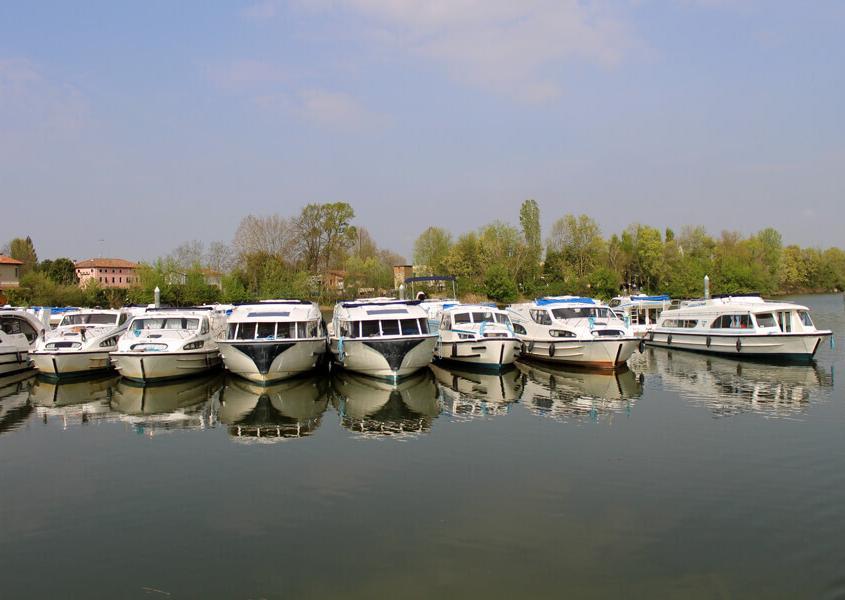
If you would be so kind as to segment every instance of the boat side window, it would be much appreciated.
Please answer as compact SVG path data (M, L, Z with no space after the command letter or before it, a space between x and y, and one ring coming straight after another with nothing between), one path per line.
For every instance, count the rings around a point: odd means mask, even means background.
M297 329L297 333L296 337L303 338L307 337L308 321L304 322L296 322Z
M3 331L8 334L23 334L30 343L34 341L38 336L37 332L29 323L22 319L15 317L8 317L3 319L2 324Z
M429 332L428 320L424 318L418 318L418 321L421 335L422 334L428 334Z
M382 333L384 335L399 335L400 333L399 320L385 320L381 321Z
M449 315L445 315L442 320L440 328L444 330L448 330L452 328L451 316Z
M230 339L237 339L236 336L237 329L238 325L237 323L230 323L228 326L228 331L227 338Z
M744 329L752 327L750 315L748 314L743 314L739 315L736 314L732 315L723 315L715 320L710 328L735 329Z
M308 321L307 337L311 338L319 336L318 335L319 321L314 320L314 321Z
M551 319L547 311L538 309L533 309L529 311L532 319L537 323L543 325L552 325ZM558 314L559 311L564 311L569 309L555 309L554 313L556 318L567 318L565 317L560 317Z
M119 315L118 326L123 325L126 321L128 317L127 313L123 313Z
M755 315L758 327L765 328L777 327L777 323L772 313L761 313Z
M246 340L255 338L256 323L240 323L237 330L237 339Z
M515 333L523 335L527 335L527 332L523 326L519 324L515 323L512 324Z
M365 320L361 322L361 337L375 337L380 335L379 325L379 321L375 320Z
M777 319L781 329L785 333L790 333L792 329L791 322L791 314L789 311L777 312Z
M400 322L401 331L402 335L419 335L419 325L417 319L401 319Z
M200 330L200 334L207 334L209 331L209 324L208 319L203 318L201 321ZM188 322L188 329L194 329L197 327L189 325L195 320L191 319Z
M470 313L455 313L454 318L454 323L471 323L471 317Z
M495 318L496 322L505 325L510 325L511 323L509 318L508 315L500 313L495 313Z
M798 313L800 318L803 325L809 327L813 327L814 325L812 321L808 312L806 311L799 311Z
M295 337L295 333L294 324L290 322L285 321L276 323L276 332L275 334L277 338L283 338L287 339ZM346 323L342 322L341 327Z
M274 322L257 322L257 330L256 337L260 339L266 339L275 337L276 325Z

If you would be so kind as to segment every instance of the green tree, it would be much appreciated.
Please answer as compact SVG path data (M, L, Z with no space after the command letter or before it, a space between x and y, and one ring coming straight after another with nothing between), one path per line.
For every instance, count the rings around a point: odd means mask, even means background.
M48 259L40 262L38 266L38 270L43 273L53 281L58 284L63 285L78 285L79 281L75 269L75 263L68 258L58 258L54 260Z
M577 278L582 279L596 266L602 254L604 247L604 243L599 226L593 219L586 215L575 216L570 214L556 221L552 227L547 244L547 253L556 253L560 254L565 265L572 268Z
M356 229L350 222L354 217L354 211L348 203L338 202L322 204L309 204L305 206L296 222L296 226L301 254L307 268L314 274L330 268L334 265L342 264L346 251L353 246L357 238Z
M451 246L451 234L443 228L435 227L429 227L415 240L413 251L413 260L416 265L425 266L429 268L433 274L446 274L447 268L447 260Z
M36 268L38 263L37 254L33 243L31 237L27 236L26 238L15 238L9 244L9 256L22 262L21 271L21 275L28 273Z
M512 302L518 298L518 291L515 283L507 267L503 264L498 262L489 266L486 271L484 281L484 291L489 298L501 303L507 303Z

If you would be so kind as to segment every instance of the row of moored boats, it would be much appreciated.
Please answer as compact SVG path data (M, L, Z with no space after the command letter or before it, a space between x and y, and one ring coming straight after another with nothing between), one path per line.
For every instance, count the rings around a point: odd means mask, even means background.
M500 308L485 304L463 304L455 300L402 300L383 298L338 302L330 323L326 323L316 302L301 300L272 300L249 304L175 308L79 309L65 313L56 327L51 329L46 318L24 309L0 308L0 375L34 367L49 377L77 376L114 368L129 380L149 382L185 377L225 365L231 372L257 383L269 383L307 372L329 362L337 367L375 377L399 379L427 366L433 359L458 363L482 369L503 369L519 358L602 369L621 369L636 350L650 345L748 358L810 360L830 331L816 329L806 307L786 302L768 302L757 296L720 297L674 303L664 296L637 296L615 299L608 304L586 297L556 296Z

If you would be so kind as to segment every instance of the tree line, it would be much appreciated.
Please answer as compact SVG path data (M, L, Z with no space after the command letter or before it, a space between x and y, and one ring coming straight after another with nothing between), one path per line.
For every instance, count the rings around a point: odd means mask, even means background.
M565 215L554 221L544 240L537 201L525 200L520 207L517 225L497 220L456 237L445 228L430 226L419 235L412 248L416 275L456 274L461 297L509 302L540 295L583 294L606 299L623 292L665 293L677 298L701 296L704 275L709 275L714 293L760 292L768 295L845 290L845 252L836 247L824 249L784 245L780 233L771 227L748 236L725 230L715 238L702 227L688 226L677 231L636 223L606 238L595 220L586 215ZM355 212L348 203L307 204L296 217L248 215L241 220L231 243L188 241L166 255L138 267L138 284L127 290L103 290L96 281L80 289L70 258L39 261L31 237L13 239L2 252L23 261L20 289L8 291L12 303L39 305L110 305L151 302L154 288L159 287L163 303L174 305L233 302L279 297L312 298L325 303L349 296L393 294L393 265L406 263L404 257L379 247L367 229L353 224ZM343 277L343 291L334 286L337 274Z

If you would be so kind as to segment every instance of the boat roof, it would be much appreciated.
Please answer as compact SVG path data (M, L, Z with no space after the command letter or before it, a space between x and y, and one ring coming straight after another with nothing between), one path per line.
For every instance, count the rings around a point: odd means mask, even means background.
M375 301L360 300L338 303L335 308L335 314L344 313L360 318L370 318L377 319L392 316L398 318L404 314L412 318L428 316L426 312L420 305L420 301L412 300L379 299Z
M453 312L465 311L470 312L479 310L492 311L502 313L506 313L505 309L501 309L496 305L492 303L476 303L474 304L464 304L444 305L444 311Z
M633 303L644 302L664 302L672 300L669 295L653 295L651 296L642 294L631 296L618 296L613 299L621 301L619 302L629 302Z
M537 306L550 306L562 304L582 304L595 305L599 304L592 298L572 296L552 296L548 297L537 298L534 302Z
M259 321L277 321L281 320L296 321L319 319L321 315L318 305L314 302L297 300L281 301L274 300L257 303L242 304L235 306L228 319L230 323L236 322Z
M765 300L758 295L747 295L731 296L722 295L708 299L689 300L683 302L679 308L672 310L676 313L684 313L682 312L713 314L740 311L759 313L778 310L810 310L805 306L790 302L774 302Z

